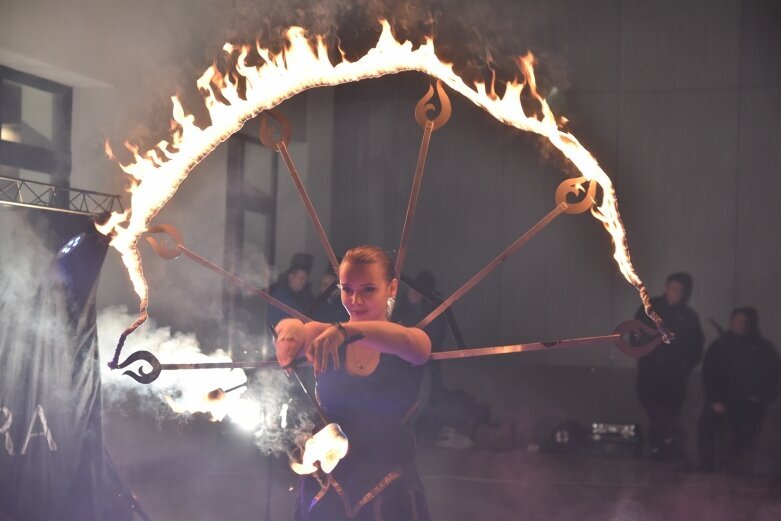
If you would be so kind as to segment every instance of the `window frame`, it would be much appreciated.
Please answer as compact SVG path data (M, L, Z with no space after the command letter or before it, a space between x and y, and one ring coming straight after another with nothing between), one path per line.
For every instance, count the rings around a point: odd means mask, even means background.
M72 161L71 142L73 99L73 88L69 86L1 65L0 66L0 87L6 80L53 94L52 133L53 148L46 148L23 143L17 143L0 139L0 164L14 168L30 170L49 175L51 184L64 188L56 193L53 203L56 207L67 208L69 193ZM0 123L5 119L3 114L4 104L4 89L0 88Z
M228 140L226 203L224 242L224 261L227 270L232 273L240 274L244 252L244 238L245 218L246 212L255 212L266 216L266 257L269 264L274 266L276 253L276 231L279 169L279 158L275 151L268 150L271 176L270 183L270 192L259 195L250 195L250 191L246 189L245 147L249 144L260 146L256 138L237 131ZM228 325L228 344L233 357L242 357L238 347L237 312L242 303L242 291L232 285L226 284L223 288L223 314ZM265 316L257 318L265 321Z

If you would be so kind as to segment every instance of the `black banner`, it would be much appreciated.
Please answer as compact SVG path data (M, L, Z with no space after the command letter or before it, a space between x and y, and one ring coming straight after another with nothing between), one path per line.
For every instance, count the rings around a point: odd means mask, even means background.
M97 344L95 296L100 269L107 250L107 242L95 229L90 217L32 209L0 207L0 520L63 520L132 519L127 506L117 505L121 484L106 472L102 435L100 370Z

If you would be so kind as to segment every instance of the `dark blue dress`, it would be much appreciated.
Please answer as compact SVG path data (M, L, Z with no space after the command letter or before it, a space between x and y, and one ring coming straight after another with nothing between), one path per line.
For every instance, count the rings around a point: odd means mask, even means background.
M396 356L382 353L377 368L368 376L353 376L343 370L346 350L343 345L339 351L343 367L335 371L330 365L327 371L317 376L316 384L317 394L328 420L339 424L349 439L348 454L329 475L319 472L317 476L303 476L300 482L296 514L297 521L335 521L352 519L378 521L428 521L429 517L423 488L415 466L415 442L408 422L416 407L424 367L413 365Z

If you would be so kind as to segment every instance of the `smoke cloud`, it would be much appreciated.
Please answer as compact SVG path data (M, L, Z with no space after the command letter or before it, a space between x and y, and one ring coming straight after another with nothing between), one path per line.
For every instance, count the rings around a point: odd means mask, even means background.
M309 418L311 411L294 393L294 387L281 370L274 367L261 370L248 379L244 371L237 369L179 370L163 371L155 381L148 385L140 384L120 371L111 371L104 362L102 370L103 393L106 406L130 414L142 414L160 421L174 419L186 421L198 414L206 414L216 421L228 421L253 434L256 445L265 453L284 453L296 449L313 432L314 425ZM151 319L129 337L123 351L126 355L138 350L150 350L163 363L225 362L232 360L222 348L205 355L194 334L174 332L168 327L158 325ZM99 343L102 361L109 360L113 354L115 340L134 317L126 308L111 307L100 311L97 320ZM137 371L141 362L128 368Z
M60 348L62 337L70 331L67 308L63 293L58 286L52 285L55 256L44 243L44 237L25 220L22 212L0 206L0 293L0 361L7 379L0 383L0 406L5 402L5 393L13 393L17 386L23 385L23 368L33 364L38 368L50 367L67 362L67 354ZM35 359L26 346L48 346L37 350Z

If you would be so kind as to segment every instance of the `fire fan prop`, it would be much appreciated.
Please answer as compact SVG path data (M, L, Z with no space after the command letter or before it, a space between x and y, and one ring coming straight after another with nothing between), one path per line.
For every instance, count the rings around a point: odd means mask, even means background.
M601 189L601 202L589 206L592 216L599 220L611 236L614 246L614 258L624 278L637 289L649 316L653 319L666 342L673 337L652 309L647 291L632 264L612 182L593 157L572 134L559 129L555 117L544 98L537 93L533 56L529 54L517 60L523 79L508 82L503 96L499 97L492 86L487 89L484 83L466 84L453 70L452 65L437 58L433 37L415 49L410 41L396 41L388 22L381 21L382 31L376 45L357 61L351 62L341 52L342 58L336 65L331 63L327 46L320 35L310 39L301 27L290 27L287 32L287 45L277 54L260 45L224 46L225 53L237 55L234 69L224 76L215 66L209 67L197 81L212 123L204 128L196 126L192 115L186 113L178 98L173 96L172 125L174 132L170 141L163 140L146 152L127 144L135 159L121 168L132 177L131 206L123 213L116 213L98 230L112 236L111 245L120 253L140 302L139 318L122 334L110 366L117 367L122 346L126 337L146 320L149 294L143 274L138 242L158 212L171 198L192 169L222 142L241 128L246 121L299 93L312 88L337 85L407 71L419 71L437 79L505 124L543 136L575 165L589 185L596 183ZM541 120L525 113L520 100L521 93L526 89L541 106ZM248 57L253 49L260 59L258 64L249 64ZM239 78L245 86L243 97L238 90ZM332 263L336 260L331 251L329 257Z
M395 40L389 24L383 20L378 43L361 58L351 63L341 52L341 61L332 65L323 37L309 38L301 27L288 28L284 50L275 54L260 45L223 46L236 65L225 75L213 64L197 81L212 123L202 129L194 124L194 116L185 112L178 98L173 96L173 137L143 152L126 142L135 159L121 168L132 177L131 206L123 213L116 213L98 230L112 237L111 245L120 253L140 302L140 314L133 324L121 334L110 368L125 368L138 361L147 362L152 369L124 372L141 383L152 383L163 370L226 368L261 368L270 362L162 363L149 351L136 351L120 363L119 357L126 338L147 319L149 291L143 273L137 241L146 233L166 233L173 246L150 236L145 237L161 257L168 259L185 256L214 271L240 287L263 298L267 303L307 322L308 318L187 248L180 233L171 225L150 226L153 218L170 199L195 165L250 119L261 115L260 142L281 154L332 266L337 269L339 264L287 147L293 131L285 117L273 108L286 99L311 88L336 85L407 71L420 71L437 80L415 108L415 118L424 130L395 267L396 276L401 277L431 136L450 119L451 106L444 85L462 95L506 125L543 136L579 169L580 177L563 181L556 190L554 208L441 304L417 325L424 328L562 213L577 214L589 211L604 227L613 239L615 260L622 274L638 291L646 311L657 325L658 333L636 321L622 322L611 335L483 348L431 354L430 361L491 355L609 342L631 357L639 358L673 337L651 306L647 291L632 265L613 185L592 155L571 134L560 129L545 99L537 92L531 53L517 60L522 79L506 83L503 97L496 94L493 83L487 90L485 83L466 84L448 64L437 58L433 38L415 48L411 42ZM540 105L541 117L526 114L520 100L525 91ZM428 117L437 110L430 102L436 94L440 103L439 115ZM275 119L280 132L273 132L268 117ZM249 63L251 54L259 63Z

